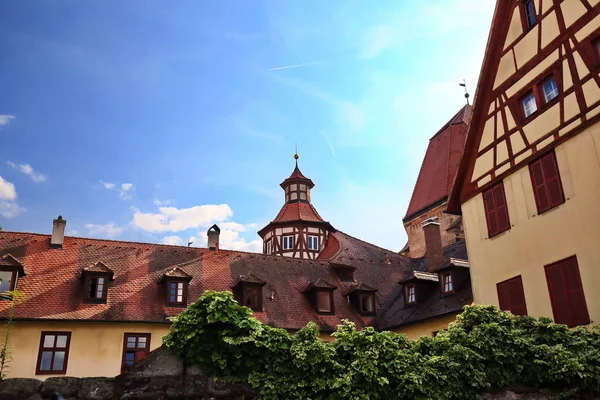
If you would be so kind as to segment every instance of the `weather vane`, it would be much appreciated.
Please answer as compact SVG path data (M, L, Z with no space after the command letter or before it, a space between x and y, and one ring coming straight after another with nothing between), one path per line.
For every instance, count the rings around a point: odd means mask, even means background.
M467 105L469 105L469 98L470 96L467 90L466 84L466 80L464 78L462 83L459 83L459 85L465 88L465 94L464 96L466 100Z
M295 153L294 158L296 161L296 166L298 166L298 161L299 157L298 152L298 146L296 141L296 149Z

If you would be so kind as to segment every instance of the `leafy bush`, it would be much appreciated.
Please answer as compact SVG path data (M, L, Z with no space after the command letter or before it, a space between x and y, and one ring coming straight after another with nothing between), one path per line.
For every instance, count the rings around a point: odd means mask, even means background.
M435 338L423 337L416 341L409 340L403 335L368 328L357 331L352 323L346 322L333 334L336 340L332 342L323 341L315 324L309 324L295 334L265 325L253 317L249 309L238 305L231 293L208 291L185 311L173 319L174 323L164 342L169 350L185 359L188 364L197 364L211 377L231 381L246 381L266 399L470 399L489 388L502 388L517 384L575 392L600 391L600 330L589 331L583 328L571 330L546 318L518 317L491 306L467 306L447 330L440 332Z

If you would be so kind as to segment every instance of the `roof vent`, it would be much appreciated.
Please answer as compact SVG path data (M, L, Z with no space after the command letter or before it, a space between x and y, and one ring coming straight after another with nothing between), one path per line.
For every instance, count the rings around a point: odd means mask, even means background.
M207 231L208 241L208 247L210 250L214 250L218 251L219 245L220 228L215 224Z

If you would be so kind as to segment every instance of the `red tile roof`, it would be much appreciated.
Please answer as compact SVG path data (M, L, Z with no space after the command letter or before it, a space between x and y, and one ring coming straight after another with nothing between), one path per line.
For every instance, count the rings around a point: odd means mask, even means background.
M467 104L443 126L430 140L404 220L408 220L421 212L445 199L449 196L460 160L463 153L472 107Z
M332 330L346 318L361 327L371 324L374 317L361 316L346 300L344 294L356 283L340 281L337 273L328 261L314 260L303 260L226 250L213 251L201 248L66 237L62 249L50 248L50 235L0 231L0 257L10 252L23 265L26 275L19 279L17 289L25 294L26 300L15 310L17 319L112 321L167 322L167 317L175 315L182 309L165 306L164 285L158 283L175 268L192 277L189 288L189 304L206 290L230 290L244 277L254 276L267 283L263 288L263 311L256 313L257 318L271 325L289 329L298 329L313 321L325 331ZM355 266L354 276L356 281L377 289L376 300L378 304L386 304L398 283L412 269L412 260L387 251L385 255L376 255L381 249L339 232L335 232L332 241L338 240L347 251L348 262ZM82 267L103 263L114 272L114 280L109 283L107 304L92 304L83 302L84 291L83 282L79 275ZM337 287L334 291L335 315L321 315L316 313L307 296L302 293L310 283L324 281ZM0 318L6 317L8 304L0 302Z
M297 201L292 203L285 203L273 221L273 223L282 222L302 221L311 222L325 222L311 204L306 202Z
M295 168L290 176L281 183L280 186L284 188L289 184L292 183L303 183L307 184L310 188L314 187L314 184L311 179L310 179L303 175L303 174L300 170L297 164L296 164Z

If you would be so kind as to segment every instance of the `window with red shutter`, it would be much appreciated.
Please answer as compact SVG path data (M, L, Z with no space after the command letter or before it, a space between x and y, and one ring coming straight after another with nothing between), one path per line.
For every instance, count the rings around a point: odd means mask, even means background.
M565 202L564 194L556 160L555 152L550 152L529 165L531 179L538 212L540 214Z
M489 237L495 236L509 229L510 229L510 222L504 189L503 182L501 182L487 190L483 194L484 206L485 210Z
M511 312L515 315L520 315L524 316L528 315L527 310L521 275L499 283L498 282L497 287L500 309Z
M588 324L590 320L580 275L576 255L544 267L550 296L554 319L556 323L565 324L570 327Z

